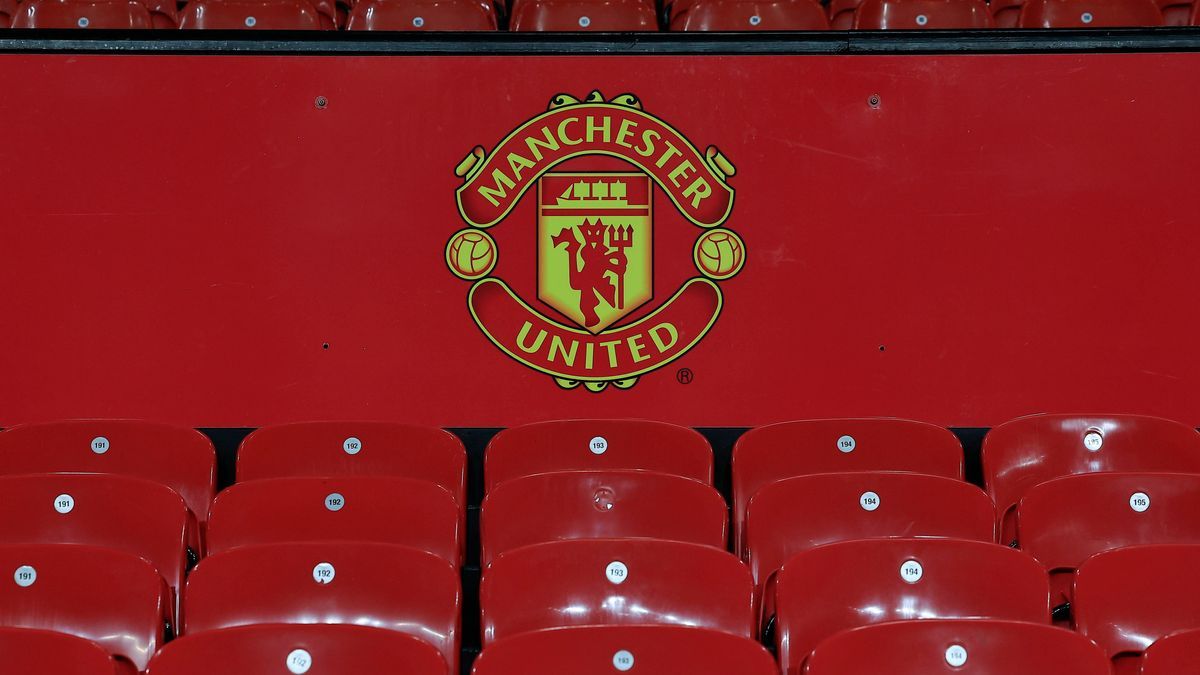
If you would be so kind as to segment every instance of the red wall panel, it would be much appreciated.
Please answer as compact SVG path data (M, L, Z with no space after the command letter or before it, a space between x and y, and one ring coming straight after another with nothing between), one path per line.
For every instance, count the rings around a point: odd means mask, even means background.
M894 414L949 425L987 426L1033 411L1145 412L1200 424L1196 254L1200 244L1194 185L1200 169L1195 80L1200 54L1093 54L910 56L234 56L14 54L0 56L0 214L0 425L76 416L135 416L199 426L252 426L309 418L395 418L442 425L488 426L570 416L639 416L695 425L749 425L799 417ZM628 92L701 149L714 144L737 167L735 207L727 224L747 243L745 269L720 285L725 303L713 328L689 353L624 390L568 390L502 354L477 327L467 309L468 282L449 274L444 251L451 234L466 227L456 208L454 167L477 144L489 150L561 92L581 99L594 89L609 98ZM650 312L694 275L692 245L702 230L686 221L657 187L654 205L654 299L631 318ZM505 220L489 230L501 250L495 274L546 315L536 293L535 192L529 192ZM680 367L694 374L688 385L676 379Z

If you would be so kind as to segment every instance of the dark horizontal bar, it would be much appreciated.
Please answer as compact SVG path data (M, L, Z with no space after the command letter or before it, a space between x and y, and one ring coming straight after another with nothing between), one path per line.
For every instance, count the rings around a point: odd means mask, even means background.
M0 30L0 53L72 53L306 55L588 55L611 54L636 55L845 55L1138 52L1186 52L1200 50L1200 28L1171 28L950 31L843 31L767 33L645 33L641 34L557 33L401 33L223 31L128 31Z

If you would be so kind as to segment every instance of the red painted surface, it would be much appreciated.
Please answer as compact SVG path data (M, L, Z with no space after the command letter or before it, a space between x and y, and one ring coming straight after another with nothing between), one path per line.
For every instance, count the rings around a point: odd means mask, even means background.
M1035 411L1143 412L1200 424L1200 359L1195 358L1198 223L1192 194L1200 163L1194 117L1200 95L1192 86L1200 54L852 57L299 57L0 55L3 211L0 425L76 416L143 417L196 426L250 426L312 418L382 418L443 425L504 425L560 417L649 417L690 425L751 425L798 417L895 415L946 425L990 425ZM593 88L610 98L627 91L700 148L715 144L735 166L736 205L728 223L747 243L746 269L721 285L725 304L712 331L687 354L626 390L568 390L502 354L476 327L465 305L469 284L448 272L443 247L463 224L455 206L455 166L477 144L489 149L562 92L582 99ZM697 234L656 187L654 299L627 319L638 320L696 274L691 249ZM507 220L489 230L501 248L496 274L536 306L535 201L527 194ZM692 370L689 385L676 381L679 367Z

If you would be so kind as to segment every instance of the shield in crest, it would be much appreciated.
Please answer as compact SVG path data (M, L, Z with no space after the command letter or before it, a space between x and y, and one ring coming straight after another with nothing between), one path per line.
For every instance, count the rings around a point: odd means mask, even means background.
M599 333L653 298L652 201L652 180L643 173L546 173L538 181L538 298L593 334Z

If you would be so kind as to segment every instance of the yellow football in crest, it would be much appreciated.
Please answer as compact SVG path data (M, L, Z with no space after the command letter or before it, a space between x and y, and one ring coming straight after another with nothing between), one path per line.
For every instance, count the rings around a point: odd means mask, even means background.
M474 280L484 277L494 269L497 259L498 250L495 242L487 233L474 229L465 229L454 234L447 243L446 254L447 265L454 274L466 280Z

